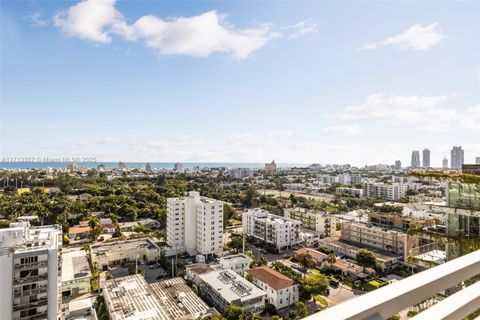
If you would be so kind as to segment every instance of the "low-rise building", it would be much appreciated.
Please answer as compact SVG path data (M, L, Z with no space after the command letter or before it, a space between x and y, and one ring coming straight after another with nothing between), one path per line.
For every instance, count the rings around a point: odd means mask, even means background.
M243 214L242 221L243 233L246 235L262 241L266 243L274 245L279 251L292 247L300 243L300 230L301 222L293 219L286 218L272 214L265 210L257 208L258 209L251 209Z
M91 235L91 230L90 226L86 225L88 226L78 226L70 227L68 231L68 235L70 239L85 238Z
M375 211L369 211L368 214L368 223L378 227L390 229L398 229L403 231L407 231L411 226L422 227L431 227L435 225L435 218L431 217L423 219L407 216L400 213L386 213Z
M84 299L71 301L65 309L65 320L97 320L96 312L92 304L92 300L89 298Z
M195 264L186 265L185 268L186 268L185 277L187 280L191 281L198 286L202 283L200 276L201 275L211 272L215 270L209 265L205 263L193 263Z
M289 208L284 210L284 216L287 218L296 220L302 222L302 227L311 230L315 231L323 237L334 236L336 229L336 218L328 213L321 211L311 210L299 207Z
M363 196L363 189L352 188L344 187L337 187L335 192L338 194L346 194L354 196L359 198Z
M138 261L142 260L146 262L158 261L161 251L159 246L151 240L147 238L140 238L142 239L123 240L98 244L93 245L90 251L92 263L97 263L98 268L101 270L106 270L112 266L121 265L133 261Z
M233 271L231 270L216 270L199 276L202 281L200 288L201 295L215 307L218 311L222 312L228 304L233 304L239 306L243 309L255 313L260 313L264 311L265 303L266 293Z
M348 261L340 259L337 259L333 265L332 264L333 269L336 269L341 271L343 276L346 276L355 279L361 278L365 278L365 276L372 276L376 273L374 269L370 268L364 268L361 266L355 263Z
M309 247L318 247L319 241L321 238L320 234L316 232L308 230L309 229L305 229L300 232L300 239L301 245L303 245Z
M207 306L188 286L182 278L174 278L158 282L149 285L141 275L137 274L106 281L102 288L106 308L109 314L110 320L139 319L155 319L162 320L195 319L217 313Z
M274 305L276 309L281 309L290 306L299 301L299 285L297 284L291 279L281 273L266 266L263 266L245 271L248 274L252 275L254 280L254 284L267 293L267 299L270 304Z
M308 254L312 259L313 263L318 267L322 266L323 263L327 260L328 256L328 255L313 249L304 247L297 250L292 253L292 257L293 259L298 261L301 254Z
M75 251L62 252L62 297L75 297L90 292L90 288L91 272L87 257L85 250L73 250Z
M402 232L375 227L371 225L366 225L358 223L344 222L341 225L341 240L347 242L355 243L367 247L375 248L387 252L397 254L403 257L406 262L407 259L408 251L412 246L412 244L408 242L409 238L407 234Z
M404 256L403 255L395 254L381 250L371 247L366 247L362 245L358 245L344 241L343 241L337 237L331 237L329 238L325 238L320 240L320 245L324 247L328 248L334 251L336 255L341 256L346 256L355 259L357 254L359 250L363 249L367 249L375 254L378 263L386 270L390 269L403 260Z
M251 258L244 254L235 254L233 255L229 255L223 256L221 257L219 262L223 270L224 269L229 269L235 271L238 275L243 275L243 271L250 268Z

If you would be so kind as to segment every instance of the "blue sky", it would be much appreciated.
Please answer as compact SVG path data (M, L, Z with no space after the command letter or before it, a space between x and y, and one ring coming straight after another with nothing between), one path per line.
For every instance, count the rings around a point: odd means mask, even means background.
M397 159L409 164L411 150L429 147L432 152L432 164L439 166L453 145L463 145L467 163L480 155L480 32L480 2L276 2L270 1L224 2L138 1L89 0L84 2L44 1L1 1L1 156L69 157L95 156L102 161L169 161L262 162L266 161L291 162L349 163L359 165L370 163L392 163Z

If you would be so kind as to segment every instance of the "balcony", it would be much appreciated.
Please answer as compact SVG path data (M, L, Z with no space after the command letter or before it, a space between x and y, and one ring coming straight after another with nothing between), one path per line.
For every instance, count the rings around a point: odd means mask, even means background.
M28 309L36 307L47 306L48 303L46 295L45 298L27 302L23 303L14 303L13 306L13 310L14 312L19 311L21 311L25 309Z
M15 298L34 295L36 294L47 293L48 289L48 287L46 286L41 286L41 287L29 290L25 290L23 291L19 290L15 290L14 295Z
M41 281L46 280L48 280L48 274L45 274L41 275L34 275L36 276L28 275L23 278L15 278L14 281L14 285L28 284L28 283Z
M14 265L15 269L16 270L21 271L30 269L34 269L39 268L48 267L48 261L45 260L43 261L34 262L26 264L21 264L19 263Z
M442 291L456 286L462 282L480 273L480 250L471 253L384 287L347 301L321 312L308 316L305 320L325 320L336 319L340 320L347 319L352 320L369 319L374 320L387 319L398 312L427 299ZM463 319L480 307L480 281L459 291L415 316L412 320L449 319Z

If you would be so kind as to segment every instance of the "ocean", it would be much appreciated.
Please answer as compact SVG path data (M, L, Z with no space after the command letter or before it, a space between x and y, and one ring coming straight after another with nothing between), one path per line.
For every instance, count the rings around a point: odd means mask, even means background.
M17 170L40 169L46 169L50 168L57 169L64 169L70 164L74 164L78 167L97 168L101 163L108 169L118 168L118 162L37 162L14 162L0 161L0 170ZM183 168L193 168L197 167L204 168L215 168L222 167L230 169L233 168L249 168L253 169L264 168L264 163L231 163L221 162L217 163L213 162L182 162ZM154 169L173 169L176 162L150 162L151 167ZM138 168L145 169L146 162L125 162L127 168L132 169ZM306 167L308 164L292 163L277 163L278 168L299 167Z

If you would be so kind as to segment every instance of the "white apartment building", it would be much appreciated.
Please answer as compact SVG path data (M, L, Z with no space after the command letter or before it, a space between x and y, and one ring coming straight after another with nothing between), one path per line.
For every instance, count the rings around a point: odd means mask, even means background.
M339 174L336 179L341 185L347 185L351 184L351 178L350 174L346 173L342 174Z
M237 168L229 170L229 177L233 179L242 179L246 178L253 177L253 173L252 169L246 168Z
M296 220L279 216L272 214L265 210L257 208L255 209L251 209L244 213L242 218L243 234L261 240L267 243L272 244L280 251L291 247L300 243L300 230L301 222Z
M61 284L60 256L62 244L62 229L59 225L32 227L28 221L11 223L9 228L0 230L0 283L2 288L0 292L0 319L59 319L59 306L61 302L60 288Z
M167 198L167 243L170 247L175 248L179 251L185 251L192 256L198 254L205 255L223 252L223 202L218 200L200 196L199 192L190 191L188 196L179 198Z
M396 183L389 184L379 183L374 183L368 182L363 184L363 192L366 197L373 197L382 198L389 201L395 201L400 199L406 196L406 193L408 189L408 185L404 184Z
M234 255L230 255L222 256L220 259L219 264L221 265L222 269L229 269L234 271L238 274L243 275L243 271L250 268L251 258L244 254L236 254Z
M221 312L230 304L234 304L241 307L245 310L255 313L260 313L264 311L266 293L244 278L231 270L218 270L198 275L202 283L200 286L201 297L210 302L217 310Z
M284 209L284 214L285 218L287 218L299 221L302 223L302 227L311 230L315 231L324 237L334 236L336 229L336 218L328 213L319 211L311 210L299 207L291 208Z
M299 285L289 278L277 271L265 266L264 266L248 270L245 272L252 275L254 280L253 283L267 293L267 299L270 304L274 305L276 309L281 309L290 306L299 301Z
M408 242L408 235L405 233L397 231L384 229L370 225L348 222L343 222L341 225L341 235L340 239L343 241L351 242L359 245L373 248L400 255L406 260L408 256L408 250L414 245Z
M359 198L363 196L363 189L352 188L344 187L337 187L335 192L339 194L348 194Z

